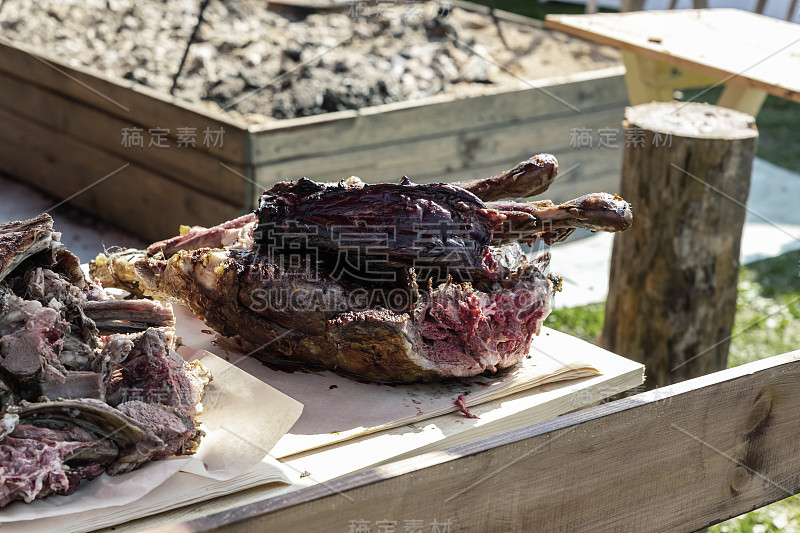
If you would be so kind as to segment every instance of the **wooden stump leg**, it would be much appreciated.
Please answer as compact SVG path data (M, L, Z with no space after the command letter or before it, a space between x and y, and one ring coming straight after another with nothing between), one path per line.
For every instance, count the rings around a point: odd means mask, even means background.
M765 100L767 95L766 91L755 89L741 85L728 83L724 89L716 105L738 110L753 116L757 116Z
M636 105L653 101L672 101L672 88L669 82L669 66L663 63L648 59L631 52L622 50L622 54L626 70L626 82L631 104Z
M719 83L719 78L693 70L675 67L664 62L638 55L632 52L623 50L622 54L626 69L626 80L631 104L635 105L657 101L673 101L673 90L697 87L707 87Z
M665 385L725 368L736 303L740 245L751 172L757 141L757 134L752 116L721 107L694 103L659 102L627 108L624 122L626 143L623 155L621 195L634 206L634 225L615 237L603 340L604 348L645 364L649 387Z

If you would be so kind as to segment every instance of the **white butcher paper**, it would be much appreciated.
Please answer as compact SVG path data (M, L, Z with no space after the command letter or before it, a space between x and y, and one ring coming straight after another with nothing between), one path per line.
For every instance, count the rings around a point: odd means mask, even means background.
M209 352L182 347L177 351L188 361L197 359L212 372L213 380L206 388L203 400L204 409L198 418L205 433L197 453L190 457L176 457L150 463L135 471L115 476L104 475L81 484L76 492L68 496L52 495L30 503L14 502L0 510L0 522L16 531L44 532L51 531L83 531L105 527L199 501L269 483L290 483L278 462L268 457L269 452L300 416L304 406L298 402Z
M357 381L329 371L289 367L287 371L277 370L274 365L264 365L254 357L226 351L215 342L215 333L184 306L175 305L176 332L187 346L214 352L251 375L304 404L305 409L298 421L272 450L272 455L279 459L379 431L419 422L444 414L459 411L454 401L463 394L467 406L475 406L547 383L597 376L601 374L591 362L595 351L606 353L600 348L578 341L582 351L576 351L576 339L545 327L533 341L529 358L525 358L516 366L495 376L483 376L432 383L390 384Z

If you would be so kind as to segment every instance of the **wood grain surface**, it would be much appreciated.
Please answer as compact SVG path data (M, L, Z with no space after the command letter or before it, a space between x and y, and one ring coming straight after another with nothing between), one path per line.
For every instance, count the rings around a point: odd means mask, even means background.
M449 521L451 531L546 531L550 532L607 531L690 532L800 492L800 451L795 443L800 427L800 387L800 350L734 368L575 413L468 444L387 465L317 486L188 522L152 530L162 532L348 531L350 522L366 521L374 529L378 520L394 521L401 532L405 520L421 520L427 525Z
M599 43L614 46L642 57L657 60L676 67L686 68L730 83L761 90L800 103L800 25L736 9L705 9L701 10L643 11L630 13L581 15L547 15L546 26Z

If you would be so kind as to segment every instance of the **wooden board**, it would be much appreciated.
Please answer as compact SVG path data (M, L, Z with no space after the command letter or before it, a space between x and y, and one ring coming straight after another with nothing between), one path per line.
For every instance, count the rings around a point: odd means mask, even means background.
M487 94L465 98L444 95L413 101L388 104L355 111L346 111L274 122L249 128L253 135L253 161L255 165L275 164L308 157L336 155L354 150L391 146L411 139L433 143L440 138L464 132L480 132L483 128L510 125L523 125L542 130L552 118L572 117L579 124L583 116L599 110L622 109L627 103L624 86L624 68L620 66L567 76L532 81L513 89L488 89ZM537 150L532 143L528 150Z
M342 531L360 520L374 528L377 521L388 520L403 528L405 520L420 520L430 528L433 521L450 523L451 531L647 531L658 532L693 531L800 492L800 451L795 443L800 427L800 387L800 351L763 360L585 410L467 444L389 464L326 483L176 525L167 525L150 531L219 532L296 531Z
M210 104L189 104L126 80L108 78L89 69L72 67L0 38L0 109L33 124L23 132L46 130L47 146L27 132L22 139L10 139L3 152L8 156L0 167L12 177L65 198L126 163L148 192L133 192L138 205L117 209L120 198L106 200L100 195L111 191L107 183L70 201L124 228L146 241L175 234L176 222L212 225L222 221L221 212L235 213L252 208L259 193L280 179L293 179L303 175L320 179L338 179L356 174L369 181L394 180L407 173L420 182L444 179L465 179L492 175L536 153L550 151L562 160L562 171L580 164L567 178L558 181L549 196L562 201L592 190L616 190L621 158L611 151L573 150L569 143L572 127L618 127L625 101L623 67L534 81L514 87L481 87L471 96L451 95L256 125L222 114ZM224 146L176 147L177 128L194 127L199 136L205 128L224 130ZM140 127L147 143L150 128L169 128L169 148L122 146L122 129ZM531 20L494 10L497 19L537 25ZM152 200L162 178L170 182L160 200ZM454 5L488 13L482 6L458 3ZM65 169L54 184L57 164ZM127 195L125 188L115 188L116 194Z
M347 12L355 9L355 2L350 0L270 0L267 4L267 9L293 17L304 17L313 13L336 12Z
M776 96L800 102L800 25L734 9L709 9L705 10L648 11L614 14L575 15L547 15L546 27L632 52L640 56L696 71L731 83L765 91Z
M143 147L125 146L122 142L123 129L143 126L129 118L121 118L90 106L66 96L40 87L0 71L0 101L10 105L11 110L20 113L42 125L113 154L125 160L164 175L191 188L213 195L228 203L240 204L246 201L251 193L252 185L237 175L246 171L242 165L227 161L223 167L220 157L203 149L203 128L190 117L175 118L181 122L172 123L161 121L149 126L166 128L175 133L177 128L194 127L197 134L195 139L196 147L177 146L174 139L167 140L168 148L149 147L148 128L144 128ZM224 145L225 134L221 138Z
M258 166L255 170L256 180L261 188L268 188L277 181L297 179L302 176L325 181L336 181L354 174L368 182L395 181L404 174L419 182L486 177L496 174L537 153L546 152L557 154L561 174L546 195L556 200L566 200L587 192L600 191L616 192L619 182L621 151L625 141L621 128L622 110L626 102L623 77L617 67L614 76L561 85L558 94L576 97L571 101L585 104L580 114L570 111L547 115L546 95L533 91L503 95L510 99L482 97L479 102L472 102L475 108L489 111L468 115L468 101L442 103L443 119L420 127L420 135L415 135L412 124L422 122L423 108L408 108L406 118L398 110L317 124L306 131L294 126L276 138L278 143L294 140L286 149L310 151L297 156ZM616 147L597 147L578 149L572 143L573 131L580 128L590 130L597 144L599 128L617 129ZM341 143L365 142L345 150L334 150L334 138ZM371 132L374 139L396 136L393 142L369 143L366 138ZM438 134L427 136L421 134L427 128L441 130ZM462 122L455 118L459 113L466 116ZM275 145L270 147L280 152L283 148Z
M0 106L0 171L17 176L24 175L27 182L58 199L62 199L75 195L70 202L118 227L146 239L153 241L176 234L181 224L212 225L240 214L239 206L222 202L210 196L201 194L152 171L79 141L74 138L15 114Z
M210 106L191 104L128 80L108 77L86 68L73 68L56 59L44 56L41 52L35 52L18 43L12 44L0 36L0 70L34 85L53 91L100 110L107 114L144 128L159 127L170 127L174 138L174 127L198 127L201 132L207 127L212 130L225 129L223 146L209 146L207 151L225 162L239 163L247 157L247 127L245 123L214 112ZM114 142L119 142L119 136L114 136Z
M473 144L477 153L482 151L486 155L471 164L442 166L444 160L456 161L470 141L463 136L454 136L436 143L410 142L401 146L406 150L399 151L400 146L321 158L315 158L257 168L256 179L261 189L267 189L279 180L293 180L304 177L322 181L336 181L355 174L367 182L396 181L404 174L410 176L413 181L420 183L490 177L533 155L528 146L537 146L537 151L558 154L560 175L543 196L556 201L564 201L589 192L619 192L621 160L621 147L616 149L575 149L568 144L528 144L530 138L542 137L544 142L552 142L544 132L541 136L522 128L520 136L506 136L507 130L495 136L488 132ZM603 127L617 122L621 111L616 110L586 119L581 123ZM570 120L557 123L549 135L555 137L559 127L567 138L564 142L569 143Z

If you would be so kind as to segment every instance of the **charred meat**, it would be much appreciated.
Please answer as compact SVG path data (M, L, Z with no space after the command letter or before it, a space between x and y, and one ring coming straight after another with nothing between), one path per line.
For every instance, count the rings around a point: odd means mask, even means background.
M3 423L0 433L0 508L14 500L30 501L52 494L70 494L84 480L92 479L105 472L112 474L127 472L143 464L179 453L193 453L202 434L194 420L205 385L211 377L199 363L185 363L175 351L174 316L170 307L148 300L114 300L96 283L85 278L76 257L64 248L48 214L26 221L0 224L0 395Z
M256 212L211 228L192 228L180 236L152 244L146 252L126 251L126 258L136 258L132 268L119 256L101 257L92 267L97 276L118 276L118 283L150 296L186 305L240 350L274 361L301 362L376 380L408 382L472 376L513 366L529 353L530 344L550 310L551 295L559 288L560 280L548 274L549 254L531 261L517 243L558 242L579 227L593 231L622 231L632 224L632 208L618 196L596 192L559 205L546 201L500 200L544 191L558 173L555 157L543 153L487 180L456 183L413 184L406 176L399 183L366 184L353 177L336 184L318 183L308 179L279 183L262 195Z

